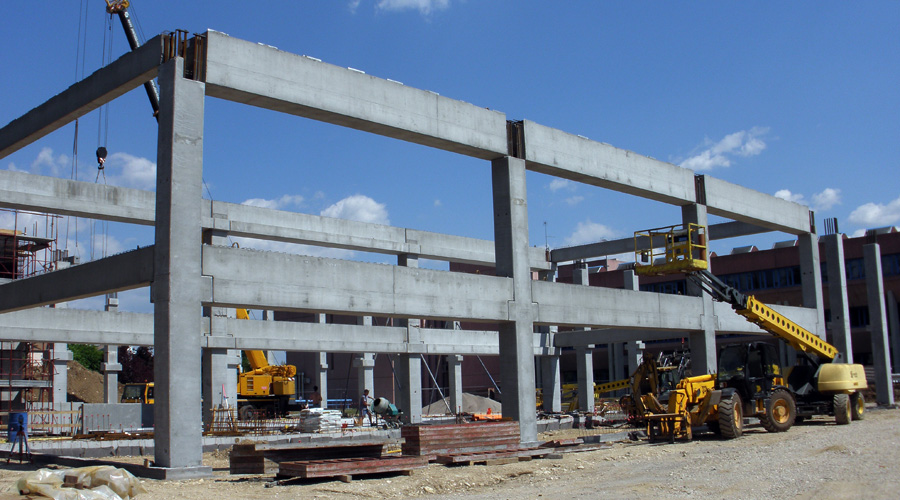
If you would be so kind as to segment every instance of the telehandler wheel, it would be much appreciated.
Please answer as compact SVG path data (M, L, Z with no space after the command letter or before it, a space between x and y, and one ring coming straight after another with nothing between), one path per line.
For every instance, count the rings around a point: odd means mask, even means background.
M850 395L851 417L852 420L864 420L864 412L865 402L864 398L860 392L855 392Z
M784 432L790 429L794 422L796 417L796 405L794 399L789 392L783 389L776 389L769 398L764 413L760 417L760 422L765 429L769 432Z
M252 419L255 411L255 407L251 405L246 405L239 408L238 413L238 417L240 421L246 421Z
M743 428L743 406L741 398L736 391L730 398L721 400L718 406L718 420L721 436L726 439L733 439L741 436Z
M833 400L833 405L836 422L839 425L845 425L850 424L852 419L851 412L850 399L847 394L835 394Z

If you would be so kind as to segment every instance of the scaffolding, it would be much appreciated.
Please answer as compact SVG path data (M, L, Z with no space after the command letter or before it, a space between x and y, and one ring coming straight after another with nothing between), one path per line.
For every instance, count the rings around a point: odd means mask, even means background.
M65 252L60 252L57 247L60 216L22 211L1 209L0 214L0 223L8 226L10 222L12 227L0 227L0 280L13 280L27 278L54 270L57 262L66 258ZM10 411L48 411L53 409L52 395L53 391L54 357L53 343L0 342L0 417L5 422Z

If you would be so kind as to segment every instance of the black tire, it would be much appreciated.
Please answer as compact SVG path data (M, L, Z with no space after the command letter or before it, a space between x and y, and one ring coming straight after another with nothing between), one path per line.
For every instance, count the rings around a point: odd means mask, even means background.
M836 423L839 425L846 425L851 423L852 418L851 414L850 399L847 394L836 394L833 399L833 406Z
M730 398L721 400L718 406L718 420L721 436L726 439L733 439L741 436L743 428L743 406L741 398L736 391Z
M238 411L238 416L239 420L244 421L251 420L254 416L255 407L252 405L246 405L240 407Z
M850 395L851 419L855 421L864 419L864 414L865 400L860 392L855 392Z
M765 411L760 417L760 422L765 429L769 432L784 432L790 429L796 418L796 405L793 397L786 389L776 389L767 401Z

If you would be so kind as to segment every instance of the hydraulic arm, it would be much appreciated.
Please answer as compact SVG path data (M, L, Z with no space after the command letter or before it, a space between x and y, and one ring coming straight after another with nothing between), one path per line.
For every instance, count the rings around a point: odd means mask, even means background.
M116 14L119 18L125 32L129 44L132 51L137 49L140 45L138 41L136 32L127 9L130 5L129 0L106 0L107 6L107 12L110 14ZM159 95L158 90L152 79L143 84L153 110L153 114L158 120L159 106Z

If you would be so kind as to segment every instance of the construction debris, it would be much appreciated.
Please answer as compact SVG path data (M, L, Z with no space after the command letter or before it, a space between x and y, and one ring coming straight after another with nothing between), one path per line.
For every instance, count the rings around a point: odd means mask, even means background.
M55 499L102 500L128 500L141 493L147 493L140 481L126 470L110 466L92 466L79 468L58 470L42 469L24 474L16 483L16 487L20 494L25 495L35 494Z

